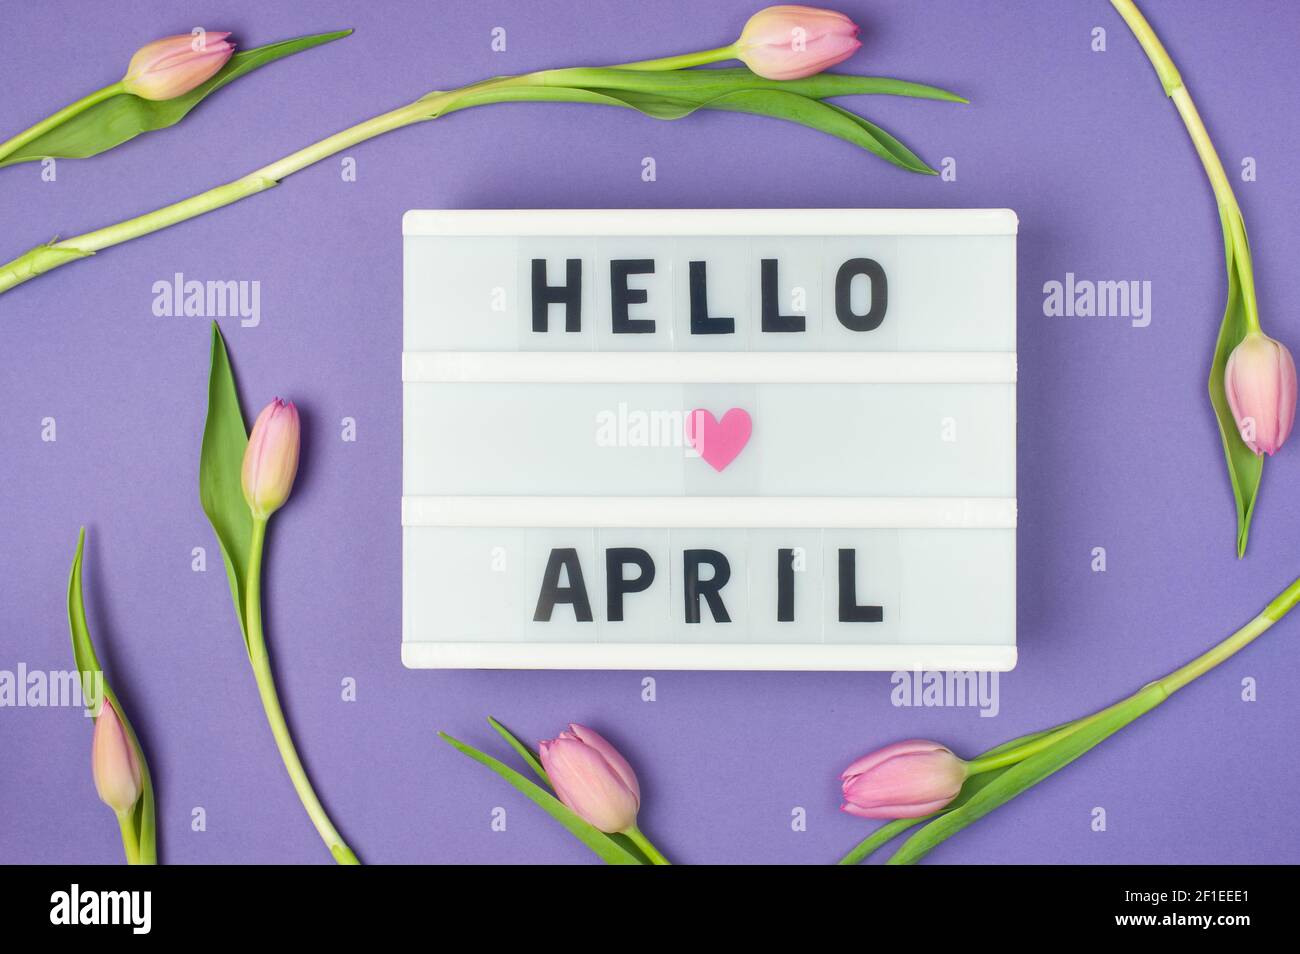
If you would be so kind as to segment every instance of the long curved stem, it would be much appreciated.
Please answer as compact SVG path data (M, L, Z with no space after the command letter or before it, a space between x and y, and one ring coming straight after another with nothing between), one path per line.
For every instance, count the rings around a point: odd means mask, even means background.
M1257 616L1227 639L1195 659L1159 680L1170 695L1226 660L1250 643L1287 614L1300 600L1300 577L1280 594Z
M1300 599L1300 579L1297 579L1260 613L1221 642L1183 666L1151 684L1161 687L1166 698L1225 661L1255 640L1291 610ZM1106 716L1130 700L1126 699L1073 723L1056 732L1033 740L1021 746L968 762L968 772L973 775L1013 765L1049 747L1057 741Z
M260 587L261 568L266 526L266 518L255 518L248 567L246 613L249 655L264 710L279 752L295 789L314 826L338 863L355 865L360 863L334 826L316 795L296 750L279 701L264 638L261 608Z
M1260 327L1251 255L1240 207L1229 179L1201 117L1175 64L1152 27L1132 0L1110 0L1113 6L1128 25L1155 69L1167 96L1172 100L1187 130L1211 185L1218 205L1223 226L1225 243L1235 263L1240 281L1248 331L1258 332Z
M0 162L19 149L70 119L99 103L123 92L123 84L119 81L94 92L69 105L0 144Z
M285 177L366 140L413 123L433 119L451 110L458 99L470 105L508 100L497 87L526 86L538 81L539 73L500 77L446 92L437 92L348 128L260 168L240 178L156 210L110 226L37 247L0 267L0 293L52 270L107 248L160 230L272 188ZM624 64L620 68L643 70L669 70L714 62L734 56L731 46L689 54ZM493 92L492 97L475 99L485 92ZM109 90L120 91L110 87L94 95L106 95Z
M361 142L409 124L436 117L444 104L457 94L499 82L491 81L448 93L435 94L362 122L262 167L238 179L134 218L103 228L38 247L0 267L0 293L58 267L106 248L152 233L225 206L273 187L284 177Z
M1125 705L1131 700L1130 696L1110 706L1068 724L1055 732L1034 739L1019 746L967 762L968 775L973 775L1010 766L1044 750L1069 735L1104 718Z

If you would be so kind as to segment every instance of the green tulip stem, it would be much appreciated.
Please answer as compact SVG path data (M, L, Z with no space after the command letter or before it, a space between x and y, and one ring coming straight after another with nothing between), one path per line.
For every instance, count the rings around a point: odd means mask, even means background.
M138 865L142 864L139 842L133 819L135 810L135 805L128 811L117 813L127 865Z
M246 619L249 656L263 707L279 752L295 789L314 826L338 863L355 865L360 863L333 825L314 791L296 750L279 701L264 637L261 604L261 568L267 519L254 517L246 584Z
M53 129L97 104L124 92L123 82L119 81L92 93L54 113L50 116L0 144L0 161L4 158Z
M1248 332L1260 332L1260 326L1252 261L1241 210L1229 179L1203 122L1177 67L1147 20L1132 0L1110 0L1130 28L1155 69L1167 96L1171 98L1184 123L1212 187L1218 206L1229 259L1234 262L1241 282L1242 295Z
M635 825L623 832L655 866L672 864Z
M1300 599L1300 579L1297 579L1260 613L1226 639L1180 668L1148 685L1159 686L1165 699L1225 661L1255 640L1291 610ZM1013 765L1048 748L1061 739L1112 714L1129 703L1133 697L1124 700L1068 725L1053 733L1033 740L1021 746L967 762L968 776Z
M1300 579L1297 579L1273 600L1259 615L1215 647L1158 681L1170 695L1217 666L1251 643L1287 614L1300 600Z
M1107 716L1128 702L1127 698L1120 702L1099 711L1089 716L1067 725L1057 731L1031 741L1020 746L991 755L978 758L967 763L967 775L970 776L1010 766L1044 750L1068 735Z
M618 64L616 68L643 71L663 71L694 67L737 58L734 44L723 47L692 53L649 60Z
M419 121L436 118L445 103L458 94L500 84L502 80L492 80L448 93L436 93L348 128L237 179L145 214L93 231L37 247L0 267L0 293L56 268L104 249L163 229L270 189L286 176L371 138Z

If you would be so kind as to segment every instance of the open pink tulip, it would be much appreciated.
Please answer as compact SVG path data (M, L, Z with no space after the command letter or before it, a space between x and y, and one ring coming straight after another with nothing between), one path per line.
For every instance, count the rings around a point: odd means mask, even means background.
M292 402L283 402L277 397L261 411L254 424L243 461L242 472L242 491L255 519L263 520L283 505L291 492L299 460L300 424L298 412Z
M132 58L122 82L126 91L147 100L168 100L188 93L215 75L231 57L236 47L228 39L230 32L202 32L197 34L182 34L153 41L138 50Z
M595 731L577 724L571 724L568 730L552 740L539 743L540 760L560 801L590 824L607 833L626 832L634 828L640 805L639 783L630 765L612 745Z
M1293 427L1297 398L1297 376L1295 362L1289 350L1279 342L1259 332L1253 332L1245 337L1230 354L1225 369L1225 390L1230 409L1244 443L1257 454L1274 454L1287 439Z
M966 764L945 747L935 742L920 740L907 740L884 747L858 759L842 773L843 811L860 817L893 819L922 817L942 809L957 796L967 776Z
M140 763L134 748L111 702L105 699L94 726L92 746L92 770L95 786L100 798L121 816L133 808L141 795L142 783Z
M798 79L814 75L847 59L862 45L857 38L858 26L845 15L834 11L798 5L776 5L761 10L749 19L734 47L735 55L756 74L772 80Z

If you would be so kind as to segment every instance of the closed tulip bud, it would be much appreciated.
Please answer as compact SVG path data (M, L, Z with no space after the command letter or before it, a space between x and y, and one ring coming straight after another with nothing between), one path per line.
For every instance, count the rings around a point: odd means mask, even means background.
M112 704L108 700L104 700L100 713L95 722L92 745L92 770L95 785L100 798L120 816L132 809L140 797L142 789L142 780L140 763L134 747Z
M625 832L634 828L640 804L639 783L630 765L613 746L595 731L572 723L568 730L552 740L540 742L539 749L541 762L560 801L590 824L607 833Z
M298 464L300 440L300 424L298 412L292 402L283 402L277 397L263 409L255 421L244 456L242 470L242 490L253 516L264 520L283 505L291 492Z
M184 34L156 40L139 49L132 58L122 82L125 91L147 100L168 100L188 93L215 75L231 57L235 48L227 39L229 32L201 32L196 34Z
M849 766L842 775L843 811L860 817L897 819L922 817L942 809L957 796L967 776L966 764L945 747L937 743L923 740L909 740L890 745L862 757Z
M1259 332L1251 332L1233 349L1226 364L1224 385L1228 402L1242 440L1254 453L1272 455L1283 445L1292 430L1297 402L1297 377L1295 363L1289 350L1279 342Z
M735 55L759 76L775 80L798 79L814 75L847 59L862 45L857 38L858 26L846 16L838 12L799 5L776 5L761 10L749 19L734 47Z

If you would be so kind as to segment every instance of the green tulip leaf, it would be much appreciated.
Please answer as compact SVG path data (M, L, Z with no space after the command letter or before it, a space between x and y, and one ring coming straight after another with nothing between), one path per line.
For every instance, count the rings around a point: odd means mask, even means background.
M1074 731L1041 751L1001 770L987 774L996 776L977 787L961 805L939 815L910 837L886 863L893 865L914 864L940 843L1016 796L1072 762L1116 732L1165 700L1166 692L1159 684L1151 684L1121 703L1088 720L1082 720Z
M493 717L489 716L487 721L524 760L543 783L551 788L550 780L537 755L533 750L521 741Z
M680 118L699 108L741 112L793 122L840 138L860 147L893 164L912 172L933 175L937 173L894 137L877 126L841 107L784 90L743 89L725 93L687 105L671 97L598 88L599 93L623 100L630 106L657 118Z
M833 104L824 104L830 109L840 114L855 124L887 150L895 163L910 171L926 174L937 174L934 170L894 136L882 128L840 106Z
M632 108L653 118L670 120L682 118L700 109L711 109L742 112L794 122L843 139L872 153L892 164L916 173L935 175L935 171L894 137L879 127L838 106L783 90L743 89L689 99L695 94L688 90L675 90L673 95L609 88L573 88L553 86L488 88L469 92L442 109L441 116L468 107L500 102L552 101L599 104Z
M242 491L242 462L248 441L246 429L224 341L218 325L214 320L212 330L207 416L203 433L199 473L199 487L201 504L213 528L221 549L233 601L247 647L244 592L253 530L253 520Z
M342 30L297 38L235 53L217 74L187 94L165 101L150 101L128 93L121 93L94 105L29 142L0 161L0 167L51 157L62 158L88 158L109 150L143 133L169 127L177 123L207 96L244 75L286 56L348 36L352 30Z
M500 761L440 731L439 736L463 754L489 768L553 817L567 830L605 862L617 865L636 865L644 863L604 833L588 823L552 795Z
M937 175L936 171L905 147L896 139L876 126L838 106L783 91L746 90L724 95L704 104L707 108L729 110L767 116L803 125L840 138L860 147L895 165L914 173Z
M781 90L812 98L819 99L848 95L886 95L944 101L962 104L970 103L967 98L943 88L886 77L859 76L850 74L820 73L808 78L789 80L769 80L759 77L744 68L708 70L688 70L677 74L685 76L708 72L728 76L734 75L740 80L747 83L749 88Z
M129 821L139 864L157 864L155 803L150 773L143 749L123 707L105 678L90 634L84 605L82 580L85 531L81 528L70 573L67 594L67 609L74 660L86 695L86 700L95 707L97 716L104 699L113 705L135 751L141 770L141 796L132 810ZM102 692L103 699L90 697L96 691Z
M1236 507L1237 523L1236 547L1238 558L1244 556L1255 502L1262 475L1263 456L1253 452L1242 439L1228 403L1225 384L1225 372L1229 355L1245 336L1248 330L1246 310L1242 293L1238 259L1228 244L1227 251L1228 302L1218 335L1210 372L1208 387L1219 430ZM1225 221L1225 236L1230 231Z
M646 71L617 68L580 68L549 70L535 75L537 83L559 87L597 89L617 89L696 100L710 98L742 90L766 90L787 92L819 100L836 96L881 94L964 103L969 102L964 97L940 88L891 78L822 73L807 78L791 80L772 80L761 77L746 68Z

